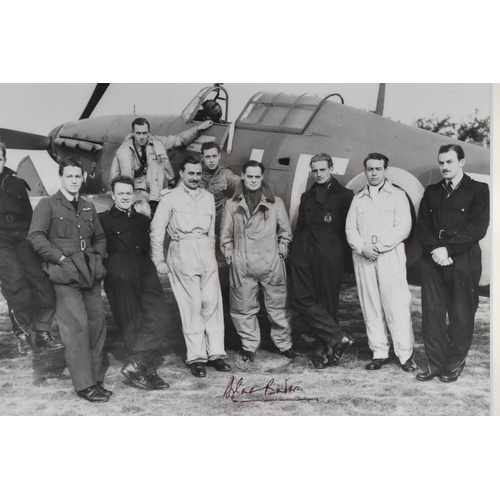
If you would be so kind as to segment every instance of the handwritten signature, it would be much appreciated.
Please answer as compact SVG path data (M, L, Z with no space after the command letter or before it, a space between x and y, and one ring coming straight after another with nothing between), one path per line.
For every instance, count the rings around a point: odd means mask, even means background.
M290 397L282 398L278 397L268 398L268 396L289 395L304 391L299 385L289 384L288 379L285 379L283 387L275 384L275 379L271 378L264 386L258 387L253 386L249 388L243 386L243 378L239 378L236 382L234 376L231 376L224 392L223 397L239 403L256 402L292 401L318 401L318 398L307 398L303 397L294 398ZM238 396L251 395L253 394L262 395L263 399L259 398L243 399L234 399Z

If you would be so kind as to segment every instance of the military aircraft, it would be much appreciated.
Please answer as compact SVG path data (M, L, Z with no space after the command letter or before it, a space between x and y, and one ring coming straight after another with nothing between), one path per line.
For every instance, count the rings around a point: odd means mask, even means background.
M441 179L437 163L437 150L444 143L458 143L464 148L466 160L465 171L474 179L489 183L490 153L488 149L392 121L383 116L385 85L380 85L376 108L372 113L346 105L340 94L333 93L321 98L313 94L294 95L287 93L258 92L247 102L235 122L228 124L229 95L221 83L200 90L179 116L145 115L151 125L151 134L163 136L177 134L199 123L203 118L203 105L209 102L218 103L221 114L215 119L216 123L185 149L169 151L169 156L176 172L187 150L195 154L200 153L202 141L214 140L222 146L222 163L238 174L242 164L249 159L261 160L266 167L266 178L276 194L284 200L294 227L297 218L300 196L312 183L309 166L310 157L319 152L325 152L333 156L336 178L347 187L356 191L364 186L363 160L369 152L382 152L390 158L388 177L405 190L417 211L425 187ZM51 131L47 137L0 128L0 137L11 149L46 150L56 162L65 157L77 157L82 163L86 172L86 193L92 195L98 210L106 210L110 204L110 197L105 194L109 189L109 171L115 152L130 131L130 125L136 115L90 117L109 84L97 84L89 103L78 120L65 123ZM26 157L20 164L18 172L32 187L32 195L43 196L47 193L30 159ZM413 237L406 249L410 276L418 276L416 265L422 249ZM489 233L481 242L483 253L483 273L481 284L488 285L490 278Z

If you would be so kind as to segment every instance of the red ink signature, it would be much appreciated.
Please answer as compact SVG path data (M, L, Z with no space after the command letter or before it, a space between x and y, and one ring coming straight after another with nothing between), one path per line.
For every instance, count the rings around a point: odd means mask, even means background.
M269 396L273 396L289 394L293 394L297 392L303 392L303 389L297 385L289 384L288 379L285 379L283 387L281 387L275 383L275 379L271 378L264 386L258 387L253 386L249 388L243 386L243 378L239 378L235 383L235 377L231 376L223 395L224 399L230 399L234 402L244 403L249 402L293 401L318 401L318 398L275 398L265 399ZM263 399L256 398L250 399L235 399L236 396L253 395L251 394L263 395Z

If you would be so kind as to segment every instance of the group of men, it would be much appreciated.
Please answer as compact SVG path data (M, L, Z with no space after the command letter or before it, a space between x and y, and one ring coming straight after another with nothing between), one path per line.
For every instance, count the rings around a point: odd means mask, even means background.
M85 173L79 161L67 158L60 163L61 190L40 201L32 214L24 183L5 167L6 148L0 144L0 274L21 356L34 353L30 334L35 331L42 346L52 350L64 347L66 360L77 395L91 402L107 402L113 393L104 387L102 364L106 327L100 284L102 280L117 326L123 334L127 357L121 373L136 387L147 390L164 390L170 385L157 374L154 359L166 333L165 299L158 274L167 274L179 308L186 347L186 363L194 377L206 377L206 365L218 371L231 371L225 353L223 304L219 277L229 265L229 305L231 318L241 342L242 360L252 362L261 342L258 318L260 289L271 327L270 337L282 355L292 360L297 354L292 343L292 319L294 310L315 337L313 363L318 370L337 364L354 341L339 324L338 311L346 252L352 251L358 293L373 359L364 367L368 370L380 370L389 360L390 336L402 370L416 371L411 313L411 297L406 278L405 242L413 228L410 201L406 193L387 178L389 158L379 153L369 153L363 164L368 185L355 194L333 178L334 166L329 154L314 155L309 163L315 182L301 197L296 231L293 236L286 208L264 180L265 168L261 162L250 160L243 165L241 177L220 166L220 147L212 141L201 144L201 160L190 154L181 162L178 185L166 151L170 148L187 145L213 123L208 121L177 136L153 137L147 120L139 117L114 158L110 178L114 207L98 216L94 206L79 195ZM438 161L444 181L426 188L417 221L417 237L422 246L422 329L429 367L416 377L423 382L438 376L444 383L456 380L463 369L472 338L481 270L481 255L478 242L485 236L489 221L489 187L463 174L464 152L459 145L445 145L439 150ZM51 335L54 315L62 343ZM166 233L170 239L166 259L164 249ZM288 256L290 287L285 261Z

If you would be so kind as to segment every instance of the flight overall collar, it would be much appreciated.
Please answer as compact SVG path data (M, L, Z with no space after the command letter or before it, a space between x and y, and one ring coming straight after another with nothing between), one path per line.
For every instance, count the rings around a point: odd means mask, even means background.
M0 184L2 188L4 187L4 183L5 183L7 179L14 177L18 177L17 176L16 172L15 172L9 168L4 166L4 168L2 174L0 174Z
M379 187L379 193L382 191L387 191L385 192L391 193L396 189L392 183L387 179L386 178L383 185ZM370 193L369 185L367 184L355 195L356 197L361 198L362 196L369 195Z
M455 183L454 179L453 181L452 179L453 188L454 190L463 185L466 189L469 189L471 185L472 181L472 180L468 175L464 173L458 183ZM446 189L446 179L443 179L439 184L445 191Z
M262 196L264 201L271 203L275 203L275 197L269 185L263 180L261 187ZM233 197L233 201L241 201L244 197L244 182L242 179L235 189Z

